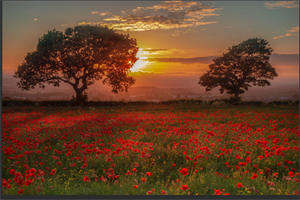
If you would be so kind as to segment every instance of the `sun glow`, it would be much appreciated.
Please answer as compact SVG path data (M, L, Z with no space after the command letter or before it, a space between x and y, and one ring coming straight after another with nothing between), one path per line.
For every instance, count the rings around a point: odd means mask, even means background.
M149 61L146 60L148 59L147 55L149 55L149 52L145 51L141 48L140 47L137 53L137 56L136 56L138 59L135 63L130 70L132 71L130 72L135 72L142 71L141 69L145 68L146 65L149 64Z

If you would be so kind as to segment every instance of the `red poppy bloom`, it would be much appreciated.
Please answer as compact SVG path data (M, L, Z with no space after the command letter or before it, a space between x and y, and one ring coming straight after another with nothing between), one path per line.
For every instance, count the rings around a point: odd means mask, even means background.
M251 178L251 179L255 179L259 176L255 173L254 172Z
M218 189L213 189L215 190L214 194L217 195L221 195L222 193L222 191Z
M89 178L86 176L84 176L83 179L84 182L90 182L90 178Z
M86 163L85 163L81 166L81 168L85 168L89 165Z
M36 173L38 171L34 168L31 168L30 171L30 173Z
M136 185L132 186L136 189L138 188L138 185Z
M73 153L70 151L69 150L66 154L67 157L71 155Z
M147 195L150 195L152 192L153 191L147 191Z
M291 171L287 174L291 177L291 178L295 176L295 173Z
M2 187L5 187L7 185L7 181L3 178L2 179Z
M250 157L247 157L246 160L246 162L251 163L251 161Z
M237 188L242 188L243 186L243 184L239 182L238 184L237 182Z
M14 169L10 169L9 172L10 173L8 174L15 175L16 171Z
M142 176L141 180L143 183L146 182L147 179L143 177Z
M275 177L277 177L279 173L278 172L274 172L273 175Z
M152 173L150 172L146 172L147 177L148 176L152 176Z
M180 171L180 173L184 175L188 175L189 173L188 174L188 169L186 168L182 168Z
M29 179L27 180L26 180L24 184L25 186L29 186L33 181Z
M186 190L190 188L186 185L182 185L181 188L181 189L185 191Z
M23 194L24 193L24 189L20 189L19 191L18 189L18 194Z
M52 169L50 173L50 175L55 175L56 173L56 169Z

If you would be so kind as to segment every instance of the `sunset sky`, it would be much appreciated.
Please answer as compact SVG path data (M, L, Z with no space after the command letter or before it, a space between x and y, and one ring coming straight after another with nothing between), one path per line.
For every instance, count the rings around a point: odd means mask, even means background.
M3 77L12 75L23 60L27 53L34 50L40 37L49 30L55 29L63 31L68 27L87 24L94 25L104 25L112 28L117 31L129 33L133 37L137 39L139 50L138 54L139 60L130 71L137 81L134 87L172 87L189 88L200 87L197 83L201 74L207 70L212 58L216 56L221 56L226 49L249 38L258 37L266 39L274 50L274 55L271 60L279 75L274 81L278 84L288 81L298 85L299 71L299 20L298 1L267 1L204 1L112 1L30 1L3 1L3 63L2 67ZM4 77L3 82L4 91L7 84L6 80L14 80Z

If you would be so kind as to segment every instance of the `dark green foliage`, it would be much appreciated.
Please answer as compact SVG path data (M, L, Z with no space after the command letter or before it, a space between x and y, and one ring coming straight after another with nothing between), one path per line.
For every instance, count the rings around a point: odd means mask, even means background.
M138 49L136 45L136 40L131 38L127 35L117 33L112 30L105 27L97 26L79 26L66 29L64 33L59 31L53 30L42 36L39 40L36 51L28 53L23 64L18 67L15 77L20 79L17 86L27 91L37 86L44 88L46 83L58 87L63 82L71 85L75 92L76 96L76 102L81 102L87 100L86 89L97 80L102 80L104 84L110 85L114 93L121 91L126 91L136 81L127 75L128 71L137 60L136 55Z
M233 95L233 100L240 100L240 95L246 91L252 86L263 86L270 85L270 82L266 79L273 79L277 74L275 70L269 62L270 56L273 51L268 42L263 39L255 38L253 39L249 39L237 45L233 46L225 53L224 53L222 57L219 57L213 60L213 64L209 65L209 71L204 74L200 78L199 84L206 87L206 91L210 91L212 89L216 87L220 87L220 92L223 93L226 91L226 93Z

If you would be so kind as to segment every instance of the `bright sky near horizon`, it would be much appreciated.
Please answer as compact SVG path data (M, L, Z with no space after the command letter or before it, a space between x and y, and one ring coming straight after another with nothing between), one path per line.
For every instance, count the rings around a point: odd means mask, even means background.
M40 37L49 30L55 29L62 31L68 27L85 24L98 25L105 25L119 31L128 33L137 40L140 49L138 53L139 60L132 69L132 75L137 77L137 85L149 85L154 86L162 83L158 81L151 81L150 76L157 75L162 82L165 77L198 77L205 71L213 56L220 56L229 47L249 38L258 37L266 39L271 45L278 57L279 62L277 70L282 77L298 79L299 29L299 1L160 1L3 1L3 75L14 73L23 60L27 53L34 50ZM291 58L296 62L291 62Z

